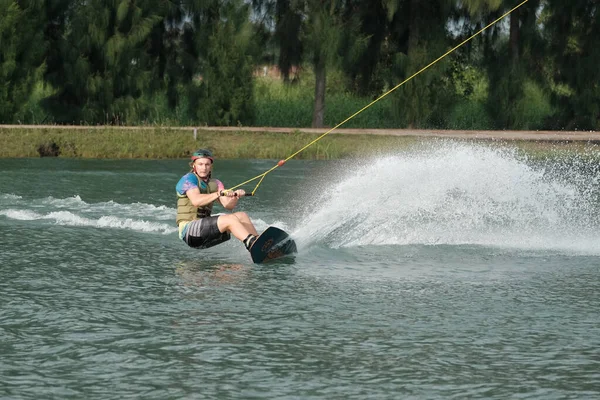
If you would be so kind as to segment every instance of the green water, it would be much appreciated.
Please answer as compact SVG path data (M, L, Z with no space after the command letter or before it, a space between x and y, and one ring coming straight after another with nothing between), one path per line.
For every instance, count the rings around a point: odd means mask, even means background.
M239 207L253 218L260 230L274 224L292 233L300 247L296 260L253 266L247 251L235 240L205 251L192 250L177 238L174 222L174 185L187 168L187 161L111 161L50 159L0 160L0 398L19 399L227 398L380 399L415 398L536 398L541 399L600 398L600 237L598 219L598 173L594 167L573 159L578 171L534 166L510 153L465 145L442 145L440 149L361 162L291 162L269 175L253 198L245 198ZM275 165L273 160L218 161L214 175L230 187Z

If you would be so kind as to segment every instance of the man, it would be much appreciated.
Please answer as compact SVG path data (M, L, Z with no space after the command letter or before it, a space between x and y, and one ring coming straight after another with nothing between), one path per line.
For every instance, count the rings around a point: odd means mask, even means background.
M248 215L244 212L211 216L214 202L218 201L225 209L230 210L234 209L240 198L246 194L242 188L235 191L224 191L225 187L219 180L211 178L212 169L214 158L211 152L205 149L200 149L193 153L190 165L192 170L182 177L176 185L177 197L177 222L179 229L179 237L191 247L203 249L214 246L229 240L232 234L242 242L249 251L258 234Z

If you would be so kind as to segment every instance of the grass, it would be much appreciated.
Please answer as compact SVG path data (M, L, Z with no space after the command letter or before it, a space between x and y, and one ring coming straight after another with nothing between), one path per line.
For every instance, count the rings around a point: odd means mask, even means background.
M75 129L67 127L48 128L0 128L0 158L15 157L40 157L40 148L57 150L59 157L73 158L146 159L187 158L196 148L211 148L219 158L228 159L246 158L257 159L285 159L316 139L319 135L293 131L289 133L257 132L248 132L241 129L234 131L221 131L199 130L195 141L192 129L159 127L136 128L112 127L80 127ZM294 157L300 159L337 159L355 157L365 157L382 152L403 151L429 139L413 136L389 136L358 134L347 135L331 133ZM497 145L514 145L532 158L537 159L573 154L600 159L600 152L597 144L575 141L571 142L539 141L511 141L507 143L496 142Z
M312 120L314 97L314 76L307 74L307 78L299 83L290 85L286 85L280 80L267 77L259 77L255 79L255 93L254 97L256 112L254 126L303 127L311 126ZM333 80L327 84L330 89L326 94L325 126L332 127L343 121L373 101L371 98L359 97L337 90L339 82ZM399 128L398 123L392 116L392 103L389 99L378 102L342 126L346 128Z
M286 158L317 138L319 135L296 132L286 133L254 132L244 132L242 127L239 131L229 132L220 132L200 130L195 141L191 129L155 127L136 129L113 127L87 127L76 129L65 128L0 128L0 157L39 157L41 147L58 149L60 157L87 158L145 158L152 159L188 157L192 151L200 147L212 149L220 158L243 158L276 159ZM407 148L416 142L418 138L371 135L344 135L332 134L325 137L299 154L296 158L303 159L337 159L368 154L386 150Z
M596 143L590 143L583 141L518 141L514 144L524 153L527 154L528 158L534 160L539 160L551 158L553 159L560 158L572 158L576 155L578 159L585 159L591 161L600 162L600 146Z

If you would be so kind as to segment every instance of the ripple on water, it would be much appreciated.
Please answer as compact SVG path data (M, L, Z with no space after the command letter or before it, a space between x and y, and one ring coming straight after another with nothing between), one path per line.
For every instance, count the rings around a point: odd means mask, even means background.
M600 398L600 280L595 252L566 251L559 246L539 249L470 243L356 243L352 230L314 241L307 240L294 262L258 266L250 264L247 252L234 240L209 251L191 251L172 234L114 227L60 225L49 221L12 219L0 214L0 397L13 398L332 398L498 398ZM147 196L142 201L114 194L139 183L120 173L98 174L107 189L95 199L88 174L68 173L82 193L80 199L46 186L49 198L29 195L16 179L14 195L0 197L1 207L20 207L32 201L84 215L86 206L98 216L114 212L121 218L147 218L164 224L168 207ZM280 179L276 199L265 194L260 203L247 203L265 226L278 220L294 226L284 203L269 216L263 204L280 205L286 179ZM172 183L156 182L156 197L172 198ZM511 159L506 162L516 172L528 173L526 167ZM481 153L496 165L504 162L498 154ZM400 231L392 222L385 227L397 237ZM454 190L450 201L461 202L461 192ZM321 234L326 222L320 221L315 231ZM460 171L468 173L465 162L458 161ZM293 164L286 171L297 181ZM47 215L51 210L37 210L38 215ZM452 207L440 209L449 217ZM463 151L469 158L479 153Z

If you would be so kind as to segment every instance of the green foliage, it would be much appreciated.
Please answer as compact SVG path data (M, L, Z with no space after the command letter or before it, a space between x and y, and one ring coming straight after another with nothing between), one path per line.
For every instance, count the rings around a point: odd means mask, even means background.
M453 62L452 82L456 92L456 95L462 98L481 102L485 102L486 99L489 92L489 81L487 76L482 69L465 63Z
M305 23L301 33L301 37L305 46L304 51L308 53L310 62L315 65L322 60L327 64L331 64L335 63L338 50L343 33L342 28L342 22L339 13L339 2L335 0L305 0L304 8L305 12L304 19Z
M0 0L0 123L36 123L170 125L269 125L303 127L315 122L315 97L325 102L324 126L332 128L512 7L517 1L483 0L386 0L378 2L363 0L202 0L165 1L161 0L70 1ZM503 22L409 82L347 123L343 127L493 129L600 129L600 10L596 0L531 0ZM284 80L252 78L257 64L278 60ZM303 67L288 80L286 74L291 66ZM326 83L325 91L314 91L318 83Z
M477 100L460 100L453 108L449 114L447 126L449 129L466 130L485 130L492 129L493 125L493 121L489 115L486 105L482 102Z
M368 96L380 94L386 83L386 79L389 78L389 55L386 51L390 33L390 24L387 11L382 2L374 2L361 1L348 3L344 12L344 34L341 39L341 44L339 50L342 68L349 80L348 89L359 96Z
M479 14L488 13L499 9L503 2L502 0L462 0L462 3L466 8L471 15L475 15Z
M508 72L504 72L490 91L488 98L488 109L495 121L495 127L502 129L533 130L544 129L548 120L556 110L551 104L551 98L549 90L541 85L538 81L527 78L527 74L520 68L509 68Z
M275 0L274 9L271 15L270 19L274 20L275 26L274 38L278 46L279 56L277 60L277 64L282 74L283 80L287 83L289 80L289 72L293 66L297 66L302 64L304 50L305 46L301 38L302 25L303 17L302 12L304 1ZM270 0L266 0L267 5L273 2Z
M393 116L397 123L396 128L439 128L445 126L447 111L455 101L455 89L451 84L451 80L444 76L449 64L445 62L440 62L435 69L428 70L418 76L418 78L409 80L401 86L390 96L393 103ZM415 50L411 56L407 56L401 53L397 55L395 63L398 75L396 85L404 81L431 61L427 57L427 52L424 47L419 50ZM395 82L390 82L391 87Z
M455 97L456 101L454 105L450 107L447 120L447 128L451 129L480 130L484 130L493 129L494 123L486 106L489 89L489 82L484 70L468 64L459 62L455 59L452 63L452 80L455 91Z
M514 125L516 129L527 130L535 130L544 129L544 125L549 117L554 113L554 109L551 104L550 95L543 90L537 82L529 80L523 85L523 95L516 104L515 120Z
M247 21L248 8L235 2L227 3L219 12L218 22L213 24L211 32L197 31L195 39L200 56L198 74L195 81L189 85L189 100L190 114L199 124L228 126L242 124L252 124L254 117L252 76L253 68L253 59L246 54L251 47L252 30L251 26Z
M255 78L254 102L256 107L256 121L257 126L267 126L300 127L309 126L311 122L312 112L312 95L313 89L307 86L303 83L294 85L287 85L280 81L266 77L266 78Z
M44 50L42 38L42 31L37 25L37 18L40 11L36 1L24 1L0 0L0 123L7 123L20 122L17 114L27 101L40 74L43 69L43 54ZM31 43L39 44L33 47Z
M266 77L255 78L255 88L254 92L256 111L255 126L306 127L311 125L314 85L314 75L310 69L305 69L295 85L285 85L282 81ZM373 98L357 96L345 90L345 79L339 71L330 70L327 79L329 83L326 101L327 112L325 118L325 127L332 127L340 123L372 102ZM392 116L392 104L391 99L387 98L376 103L343 125L344 128L391 128L398 127Z
M569 129L591 129L600 130L600 51L600 9L596 1L588 0L575 0L567 2L555 0L548 0L548 11L547 15L548 37L552 51L551 56L555 66L553 77L554 81L554 87L563 89L554 93L554 103L557 108L558 112L556 125Z
M15 117L18 123L27 124L40 124L53 123L54 121L50 115L43 109L42 104L43 99L53 95L55 91L49 84L45 84L42 78L43 72L43 67L38 70L38 78L27 101L16 114Z
M391 29L401 33L391 47L390 79L387 86L391 88L405 81L446 51L448 46L445 25L449 3L445 0L438 0L429 2L386 0L388 17L392 24ZM395 118L401 123L399 127L422 128L443 126L445 122L445 110L452 104L454 91L447 76L450 65L447 60L443 60L421 74L415 79L410 79L393 94Z
M499 61L490 67L488 72L491 80L489 93L487 101L488 109L495 123L494 129L516 129L515 123L516 115L519 111L518 106L523 97L523 90L522 86L525 79L522 68L505 68L499 64Z
M143 111L137 101L146 89L151 78L148 55L145 49L145 45L154 26L161 23L164 10L159 1L151 1L138 4L130 0L121 0L116 7L101 0L92 0L85 3L77 3L65 6L61 28L63 33L53 42L51 51L59 55L49 66L46 78L58 92L46 100L46 107L54 115L57 122L76 123L84 122L94 124L100 123L123 124L139 118Z

